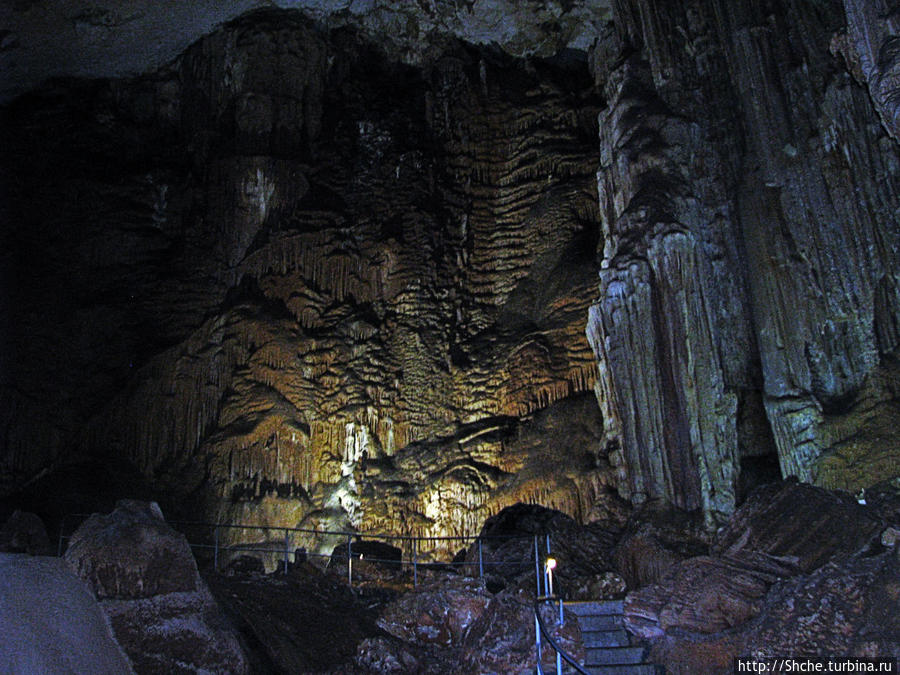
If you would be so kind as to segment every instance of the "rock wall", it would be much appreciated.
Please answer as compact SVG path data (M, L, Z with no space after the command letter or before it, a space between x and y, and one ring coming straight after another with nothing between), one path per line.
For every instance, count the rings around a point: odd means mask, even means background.
M139 79L64 83L20 99L3 111L4 177L10 188L11 226L3 233L12 277L9 374L2 390L3 470L8 486L76 456L125 457L164 490L203 495L207 517L252 524L311 525L433 535L472 534L487 516L517 501L539 501L587 518L611 482L600 447L601 417L590 393L596 376L583 322L594 293L598 218L594 184L598 98L584 60L524 61L458 44L422 69L395 65L351 31L322 32L295 12L267 11L249 15L197 42L169 67Z
M757 467L777 458L780 474L853 492L899 473L892 439L899 420L896 349L900 341L897 221L898 151L894 125L894 15L878 3L696 0L616 0L607 26L605 7L566 6L534 36L535 21L557 7L545 2L496 26L503 50L455 43L450 35L480 35L473 22L507 6L495 3L442 14L366 13L347 21L383 38L377 46L333 17L316 25L299 12L271 8L246 15L201 39L167 66L132 79L55 81L0 110L0 209L0 312L9 319L0 331L0 490L9 493L42 472L83 457L126 459L163 491L196 497L208 517L257 524L382 528L409 534L467 534L508 503L540 502L585 520L606 517L612 488L634 502L660 497L686 510L702 509L711 527L735 508ZM588 59L561 46L584 47L586 25L596 37Z
M867 92L848 72L846 61L828 50L847 41L839 3L682 1L669 4L636 0L613 3L616 31L595 49L595 75L604 84L608 105L600 114L601 163L597 176L604 236L598 301L592 307L587 331L599 363L597 393L604 415L606 437L619 467L620 489L629 498L662 497L686 509L702 507L712 524L733 509L742 459L776 450L782 473L822 485L857 490L898 472L889 432L897 423L895 350L898 150L876 115ZM860 30L856 15L873 16L847 2L852 38Z

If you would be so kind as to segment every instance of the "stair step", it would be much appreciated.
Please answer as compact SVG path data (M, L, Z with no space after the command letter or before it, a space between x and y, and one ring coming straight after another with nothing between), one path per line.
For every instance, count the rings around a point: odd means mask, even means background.
M608 614L610 615L596 615L578 616L579 625L582 632L612 631L622 628L622 615Z
M564 602L565 609L578 616L591 615L603 615L622 614L624 610L624 604L623 600L604 600L600 601Z
M626 664L630 665L641 664L645 655L645 649L642 647L613 647L609 648L586 648L586 663L597 666L602 665L622 665Z
M585 666L583 668L593 675L659 675L664 672L660 667L652 664L640 664L638 665L607 665Z
M607 647L625 647L630 645L628 635L626 631L622 629L614 630L588 631L582 631L582 641L585 649Z

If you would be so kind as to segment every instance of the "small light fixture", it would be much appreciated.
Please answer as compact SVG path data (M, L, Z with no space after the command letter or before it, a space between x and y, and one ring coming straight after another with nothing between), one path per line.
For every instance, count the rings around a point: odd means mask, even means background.
M556 558L548 557L545 562L545 571L547 587L547 593L548 597L553 595L553 571L557 565Z

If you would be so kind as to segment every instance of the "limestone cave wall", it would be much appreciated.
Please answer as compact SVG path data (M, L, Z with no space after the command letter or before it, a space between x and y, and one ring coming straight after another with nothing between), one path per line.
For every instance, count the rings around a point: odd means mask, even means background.
M600 296L591 309L588 331L599 363L598 389L608 442L614 444L622 491L634 498L663 497L688 509L703 507L711 522L734 509L742 460L776 451L782 475L852 492L899 473L894 434L898 421L896 349L898 233L898 153L884 120L892 117L885 88L892 71L872 75L872 98L856 65L863 51L858 45L860 3L800 2L615 2L616 30L594 62L608 102L600 117L601 160L598 181L603 231Z
M616 0L607 8L541 2L508 25L545 38L490 47L489 34L463 20L477 47L404 18L404 22L311 20L298 10L268 9L247 14L201 38L169 64L136 77L53 80L0 108L0 281L0 491L11 494L36 477L83 458L127 462L158 487L211 518L255 524L312 525L434 535L472 534L485 518L514 502L541 502L585 520L607 517L618 508L613 492L633 502L658 497L719 523L759 478L781 475L853 492L898 474L900 300L898 258L897 12L886 2L771 0ZM401 59L404 43L419 46Z
M595 251L600 230L595 185L598 94L583 58L528 62L458 43L425 68L397 65L352 30L321 31L296 12L264 11L244 16L194 44L170 66L137 79L62 82L19 99L3 112L3 180L9 191L6 271L12 281L2 406L3 474L8 485L20 484L38 472L80 457L124 457L163 490L204 495L206 517L251 524L310 525L435 535L469 534L499 508L521 501L540 501L584 518L606 497L611 479L601 448L602 420L593 397L595 362L583 329L596 290Z

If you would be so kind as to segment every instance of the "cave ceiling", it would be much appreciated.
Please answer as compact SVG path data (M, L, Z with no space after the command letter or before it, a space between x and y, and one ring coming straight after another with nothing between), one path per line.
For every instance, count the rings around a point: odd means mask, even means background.
M398 59L412 64L426 59L450 36L477 45L494 45L515 56L551 56L566 48L587 51L609 17L609 2L482 0L207 0L184 2L180 0L125 0L104 3L79 0L11 0L0 5L0 103L53 77L76 76L90 78L136 75L158 67L175 58L191 44L229 20L254 9L273 8L300 10L324 27L353 26Z

